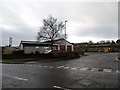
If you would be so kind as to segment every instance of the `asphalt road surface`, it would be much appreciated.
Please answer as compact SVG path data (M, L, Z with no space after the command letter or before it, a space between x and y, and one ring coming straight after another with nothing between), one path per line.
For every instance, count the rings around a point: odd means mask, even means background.
M63 89L82 88L117 88L119 87L118 83L119 79L118 77L120 72L119 61L116 61L117 53L87 53L87 56L82 56L81 58L77 59L64 61L46 62L45 63L33 62L25 64L2 64L2 88L54 88Z

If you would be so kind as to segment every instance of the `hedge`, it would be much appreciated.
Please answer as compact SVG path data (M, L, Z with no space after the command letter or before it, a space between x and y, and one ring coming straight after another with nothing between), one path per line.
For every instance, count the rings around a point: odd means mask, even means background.
M75 51L71 52L52 52L48 54L45 54L41 53L43 54L39 53L33 54L34 53L28 54L24 54L24 52L22 51L17 51L13 52L13 54L3 54L2 57L4 59L23 59L36 58L63 58L67 59L74 58L79 58L81 53L82 54L84 53L73 52Z

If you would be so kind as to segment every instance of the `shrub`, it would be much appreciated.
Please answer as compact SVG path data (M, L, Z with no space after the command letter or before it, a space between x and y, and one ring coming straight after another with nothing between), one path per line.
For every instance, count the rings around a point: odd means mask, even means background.
M54 51L50 53L47 54L41 53L36 52L35 54L31 53L32 54L24 54L24 51L22 50L18 50L20 51L14 51L13 54L9 55L3 55L3 59L21 59L28 58L26 59L31 58L57 58L66 59L79 58L80 57L80 53L78 52L72 51L74 52L58 52L60 51L54 52Z
M19 50L17 51L13 51L13 53L11 54L15 55L19 55L24 54L24 51L23 50Z
M77 52L52 52L52 58L64 58L68 59L72 58L76 58L80 57L80 54Z
M37 50L35 53L36 54L40 54Z

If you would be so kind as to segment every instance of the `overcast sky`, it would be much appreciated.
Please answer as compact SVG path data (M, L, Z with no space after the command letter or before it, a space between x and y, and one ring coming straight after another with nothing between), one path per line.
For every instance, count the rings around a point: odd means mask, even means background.
M74 43L83 42L87 42L90 40L94 41L95 42L102 40L117 40L118 36L118 3L116 2L63 2L39 2L35 0L36 1L29 2L31 1L25 2L25 0L24 0L21 2L5 2L5 0L2 0L1 4L0 2L0 31L2 31L2 45L8 45L8 38L11 37L13 38L13 45L19 45L20 41L23 40L36 40L37 32L39 31L39 27L42 26L42 21L43 19L48 17L48 15L52 15L53 17L58 18L58 21L63 21L67 20L67 32L68 36L67 40Z

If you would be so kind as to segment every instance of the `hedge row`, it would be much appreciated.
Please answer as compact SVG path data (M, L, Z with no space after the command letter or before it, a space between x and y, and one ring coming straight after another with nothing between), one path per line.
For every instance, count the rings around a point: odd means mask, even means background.
M6 55L2 55L2 58L5 59L23 59L36 58L63 58L67 59L74 58L79 58L80 56L80 54L85 54L82 52L83 53L73 52L52 52L48 54L45 54L41 53L43 54L38 53L34 54L30 53L32 54L24 54L24 52L22 51L16 51L14 52L13 53L13 54Z

